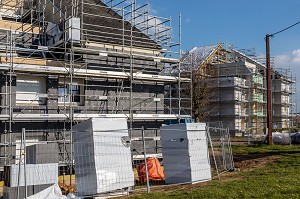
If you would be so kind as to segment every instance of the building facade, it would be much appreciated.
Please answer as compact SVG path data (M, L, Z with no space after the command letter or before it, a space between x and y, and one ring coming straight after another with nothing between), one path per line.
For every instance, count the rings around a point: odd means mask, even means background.
M101 1L91 0L69 1L46 1L9 0L1 2L0 42L1 98L0 130L1 136L1 166L16 163L22 128L26 130L26 140L35 143L49 141L58 143L61 156L60 162L63 165L72 161L70 153L70 134L73 125L90 118L127 118L130 137L141 137L141 128L145 130L148 137L159 136L159 127L167 121L186 119L191 118L191 101L189 97L182 98L173 96L180 96L180 85L190 85L191 79L187 75L183 78L170 72L180 66L180 46L178 42L173 42L171 36L172 30L171 19L154 16L150 16L146 5L141 8L133 1ZM151 146L149 152L158 153L160 144L158 140L146 142ZM141 146L137 144L132 150L137 152Z
M265 134L267 113L266 108L267 103L266 66L250 56L248 56L239 51L232 49L225 49L221 44L213 46L197 47L187 53L187 57L192 60L193 70L194 100L194 111L195 117L199 116L203 121L210 122L221 121L224 127L228 127L232 135L239 136L246 135L261 136ZM291 127L292 94L295 94L292 90L294 81L291 77L277 69L273 69L272 74L272 105L273 115L272 120L274 130L285 131ZM196 94L201 92L201 96ZM202 100L202 104L197 102Z

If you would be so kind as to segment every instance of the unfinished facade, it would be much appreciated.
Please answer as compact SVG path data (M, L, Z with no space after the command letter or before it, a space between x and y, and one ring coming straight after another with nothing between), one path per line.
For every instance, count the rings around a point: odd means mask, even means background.
M266 82L265 78L266 74L266 67L255 59L236 50L232 49L226 49L219 44L214 46L198 47L187 53L187 57L192 60L193 71L194 111L195 117L199 117L202 121L211 122L221 121L224 126L229 128L232 135L239 136L250 134L259 136L265 134L266 120ZM273 121L274 129L282 131L289 129L292 105L291 101L292 88L292 84L295 83L290 77L274 69L272 74L273 96Z
M295 99L292 97L296 94L295 88L295 84L296 80L295 78L289 70L278 69L275 71L273 71L272 76L272 94L273 100L272 104L273 116L273 128L280 131L281 130L286 131L293 127L294 123L293 119L295 112Z
M94 0L65 1L49 0L2 0L0 5L1 15L0 29L1 111L0 119L1 145L1 166L17 163L20 138L21 128L29 129L26 135L27 142L33 144L43 141L58 143L61 166L68 165L72 173L72 158L70 150L70 132L73 125L90 118L127 118L131 137L140 137L139 132L134 129L143 128L150 130L145 134L149 137L159 135L159 127L168 120L177 120L191 118L191 100L188 96L180 97L182 85L190 89L190 77L186 74L183 78L178 74L172 74L173 68L180 68L180 43L172 41L171 19L158 17L150 15L148 5L138 6L135 1L117 0L98 1ZM155 140L153 153L157 153L160 144Z

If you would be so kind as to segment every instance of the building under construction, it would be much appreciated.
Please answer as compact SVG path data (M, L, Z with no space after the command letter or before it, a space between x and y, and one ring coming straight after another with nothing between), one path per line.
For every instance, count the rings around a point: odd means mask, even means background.
M232 48L226 48L219 44L219 45L200 47L196 47L184 55L183 59L193 64L193 95L194 115L201 121L212 122L221 121L224 126L229 128L232 134L237 136L246 135L260 136L265 133L267 112L266 111L267 94L266 89L266 69L265 65L259 62L256 57L250 54L242 53L242 50L236 50ZM286 131L292 128L292 112L294 108L293 94L295 94L295 79L288 70L273 69L272 76L272 102L273 118L272 116L273 129L279 131Z
M92 132L75 132L72 126L77 125L77 129L84 128L79 126L84 122L97 121L98 118L116 118L107 129L123 132L118 138L119 150L123 152L122 147L127 147L127 173L135 168L131 163L146 158L146 149L148 155L161 158L160 128L165 124L171 124L190 121L193 115L200 121L211 122L220 121L236 135L251 133L262 134L266 118L265 109L266 105L265 66L249 56L232 49L227 49L220 45L196 48L185 54L181 54L181 24L179 16L179 41L173 42L172 19L154 16L149 13L149 4L141 5L131 0L0 0L0 83L1 87L0 124L0 169L10 198L16 198L16 186L20 198L20 192L27 194L27 187L21 192L22 185L20 178L17 183L6 176L20 176L22 163L25 172L26 162L30 164L27 171L34 173L36 167L43 175L51 174L48 182L55 183L58 175L69 175L72 184L71 176L74 172L74 161L72 143L72 131L77 139L77 150L84 154L94 144L88 136L81 140L81 136ZM277 71L273 71L273 105L274 115L273 122L276 128L283 130L289 127L291 103L290 96L293 92L290 86L294 81L286 75ZM200 161L196 152L192 155L197 161L205 162L205 170L198 169L198 164L193 164L199 173L209 174L210 168L207 151L207 142L205 124L185 125L185 130L176 132L187 138L182 140L170 133L164 141L168 152L174 152L169 142L179 142L178 146L188 143L189 138L194 143L203 142L197 152L201 152L200 148L206 148L202 154L207 159ZM36 186L28 180L29 190L37 192L48 187L49 183ZM107 162L112 165L117 161L103 153L92 160L101 162L103 158L107 158ZM111 146L113 155L114 143L106 143L97 146L99 152L105 151L107 146ZM78 168L84 170L90 159L86 158ZM187 131L197 131L196 137L186 137ZM190 145L186 144L184 151L178 147L179 151L186 155ZM119 119L126 119L118 130L116 124ZM129 138L125 137L124 128L129 132ZM120 164L123 154L119 152L118 156ZM102 130L105 124L94 126ZM174 158L183 159L177 154L172 154ZM104 138L95 136L93 141ZM170 160L174 167L179 166ZM116 138L110 134L112 140ZM169 132L174 131L172 126Z
M90 118L127 118L131 138L140 139L140 131L135 129L145 129L147 137L154 137L159 135L159 129L162 124L191 118L191 97L185 93L181 94L182 89L191 89L191 73L185 69L184 77L179 73L181 65L180 60L181 55L180 42L173 42L172 35L171 19L154 16L150 14L148 5L138 5L135 1L119 0L68 0L64 1L52 0L1 0L0 9L0 56L1 112L0 116L1 150L1 167L18 163L20 158L21 131L25 129L27 145L43 142L49 142L57 144L60 156L59 161L60 166L65 169L61 173L72 173L73 167L72 152L70 148L72 126ZM160 147L160 142L154 139L148 152L159 153Z

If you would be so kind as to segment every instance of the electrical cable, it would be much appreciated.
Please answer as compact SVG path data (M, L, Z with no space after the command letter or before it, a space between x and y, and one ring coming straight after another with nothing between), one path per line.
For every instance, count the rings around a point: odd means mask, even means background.
M290 26L279 31L269 35L271 37L272 37L287 30L299 24L300 24L300 21L298 21L298 22Z

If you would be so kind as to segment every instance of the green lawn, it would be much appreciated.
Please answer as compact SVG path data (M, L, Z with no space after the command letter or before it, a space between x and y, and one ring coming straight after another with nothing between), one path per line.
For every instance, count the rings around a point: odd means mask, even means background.
M235 157L242 157L244 161L247 156L253 158L257 156L263 159L266 157L274 157L274 155L280 156L275 160L265 164L261 167L252 169L251 168L243 169L241 166L241 171L230 175L223 176L221 181L217 180L213 180L207 183L203 184L179 186L171 187L163 191L161 190L154 190L149 194L134 195L129 198L153 198L151 199L162 198L282 198L286 199L291 198L300 198L300 146L233 146L233 150Z

